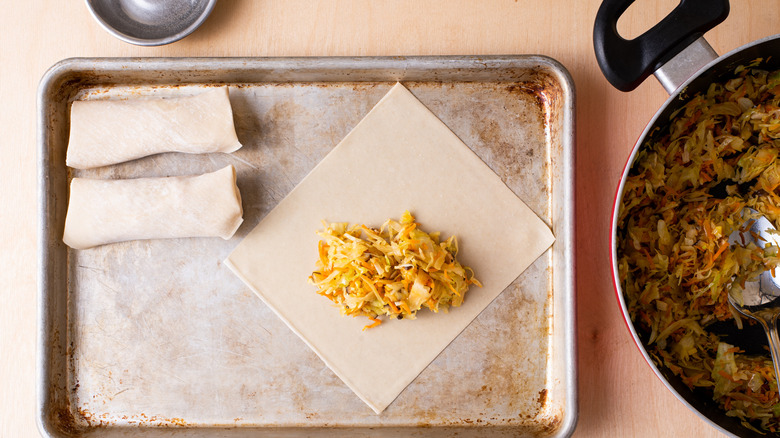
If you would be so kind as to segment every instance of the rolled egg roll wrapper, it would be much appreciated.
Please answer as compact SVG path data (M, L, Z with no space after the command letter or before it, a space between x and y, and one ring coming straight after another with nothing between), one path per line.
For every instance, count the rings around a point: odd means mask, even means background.
M167 98L150 98L123 100L103 100L73 101L71 108L71 122L66 164L72 168L85 169L120 163L163 152L206 153L219 152L233 152L241 147L236 134L229 97L228 87L219 87L191 96Z
M242 208L240 194L236 184L236 173L234 167L230 165L218 171L197 176L128 179L124 180L102 180L75 178L71 181L70 194L63 239L68 246L77 249L85 249L104 244L131 240L192 237L219 237L229 240L242 222Z

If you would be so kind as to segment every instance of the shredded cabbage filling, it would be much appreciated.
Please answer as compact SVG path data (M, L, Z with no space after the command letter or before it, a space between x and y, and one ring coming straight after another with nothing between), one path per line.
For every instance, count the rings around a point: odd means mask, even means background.
M456 258L458 247L455 235L442 242L439 232L429 233L422 231L412 215L406 210L400 221L389 220L379 229L345 223L323 223L325 228L317 233L322 239L319 243L319 255L315 270L307 280L318 288L317 293L328 298L339 306L343 315L366 316L373 322L363 330L380 325L382 316L399 319L414 319L421 308L425 307L434 312L447 311L450 306L460 307L471 284L481 287L471 268L462 266Z
M750 356L723 341L707 328L717 321L733 320L739 327L752 321L743 320L728 304L729 291L739 292L744 285L765 270L775 270L780 262L776 247L729 245L728 236L744 223L743 208L752 208L776 225L780 217L780 70L771 72L757 68L761 60L748 66L736 68L733 79L711 85L706 93L695 95L671 117L669 126L656 133L641 148L627 178L619 212L617 236L618 269L630 316L645 339L648 350L658 365L668 367L690 387L711 391L714 400L731 416L738 417L747 428L760 431L780 432L780 400L770 355Z

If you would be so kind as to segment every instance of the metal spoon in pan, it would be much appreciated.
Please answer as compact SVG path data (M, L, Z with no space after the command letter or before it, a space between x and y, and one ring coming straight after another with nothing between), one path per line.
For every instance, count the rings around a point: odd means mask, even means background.
M730 291L729 296L729 301L732 306L743 315L756 320L763 328L767 336L773 363L776 379L780 381L780 337L778 333L778 316L780 316L780 278L775 278L770 271L763 271L757 280L746 282L740 298ZM729 237L729 243L745 246L752 242L762 248L769 244L780 247L780 235L772 224L763 215L756 218L748 219L744 226L732 233ZM746 209L755 215L757 212L751 209Z

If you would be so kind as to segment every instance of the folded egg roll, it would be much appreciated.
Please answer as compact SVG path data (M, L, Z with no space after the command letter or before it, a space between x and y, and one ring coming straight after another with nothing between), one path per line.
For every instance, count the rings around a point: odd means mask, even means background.
M240 193L236 185L236 170L230 165L218 171L196 176L188 176L115 180L100 180L75 177L71 182L69 200L63 240L69 246L78 250L110 243L132 240L187 237L218 237L229 239L243 221Z
M123 100L96 100L76 101L72 103L69 141L67 151L66 164L72 168L85 169L114 164L164 152L206 153L217 152L232 152L242 147L236 135L229 96L228 87L218 87L193 96L165 98L143 98Z

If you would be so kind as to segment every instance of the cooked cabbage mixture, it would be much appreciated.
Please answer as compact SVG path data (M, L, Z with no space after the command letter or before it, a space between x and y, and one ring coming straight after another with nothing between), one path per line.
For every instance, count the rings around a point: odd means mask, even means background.
M765 355L749 356L736 346L723 342L711 325L719 321L733 321L739 328L754 321L743 320L728 304L729 290L740 292L746 281L754 280L761 271L775 269L780 261L776 247L729 245L728 236L746 222L741 213L745 207L753 208L777 226L780 218L780 70L771 72L757 68L759 60L750 66L737 68L734 77L726 82L712 84L706 93L693 96L685 106L672 115L668 129L656 132L639 153L627 180L619 213L618 238L618 270L632 320L645 339L650 354L658 365L667 367L692 388L708 391L729 416L738 417L746 427L764 432L780 431L780 403L777 384L768 350Z
M460 306L471 284L481 286L470 268L462 266L456 258L458 247L455 235L442 242L439 232L429 233L422 231L412 215L406 210L400 221L388 220L379 230L365 225L350 225L346 223L324 223L325 228L317 233L322 239L319 243L319 257L316 263L316 268L309 278L309 282L317 287L317 293L328 298L340 307L342 314L354 316L367 316L372 322L363 329L379 326L383 317L402 319L414 319L418 310L425 306L433 312L447 311L450 306Z

